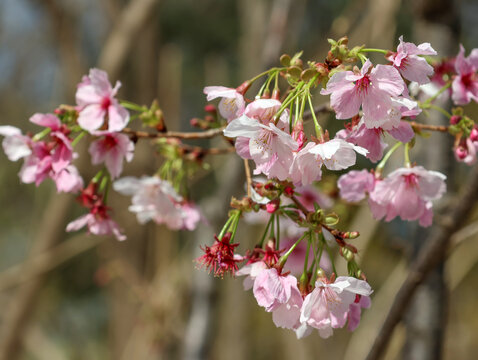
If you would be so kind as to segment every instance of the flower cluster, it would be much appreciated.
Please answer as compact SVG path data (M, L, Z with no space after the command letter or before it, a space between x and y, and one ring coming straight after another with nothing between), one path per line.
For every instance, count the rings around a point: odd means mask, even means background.
M188 179L198 171L208 169L204 159L208 155L235 153L244 159L248 196L232 199L228 219L212 244L201 247L204 253L196 262L216 276L245 276L244 287L252 290L259 306L270 312L276 326L293 330L300 339L317 329L321 337L329 337L338 327L353 330L358 326L362 309L370 307L372 290L356 258L358 251L352 241L360 235L355 231L347 231L339 207L334 207L339 193L346 202L367 201L375 219L417 221L422 226L431 226L433 218L433 203L446 193L445 175L410 161L415 142L423 140L425 131L443 131L454 137L453 151L457 160L468 164L475 163L478 149L478 127L462 106L478 100L478 48L466 56L463 46L455 58L435 61L436 52L429 43L414 45L400 37L396 50L371 49L360 46L349 48L347 38L329 41L331 47L323 61L302 62L301 53L281 56L280 66L271 68L233 88L218 86L204 87L207 101L219 99L218 105L206 104L204 118L193 118L190 123L202 131L187 133L168 131L158 100L149 107L116 99L121 83L112 86L105 71L93 68L78 84L75 106L61 105L51 113L32 115L30 122L43 128L38 133L25 135L15 126L0 126L4 150L10 161L25 160L19 174L22 182L39 184L50 177L59 192L79 193L77 199L88 212L67 225L67 232L87 227L89 234L114 235L119 241L127 238L111 216L112 210L108 204L109 189L131 197L129 209L142 225L150 220L174 230L194 230L203 217L191 198ZM152 176L122 176L125 163L133 160L136 142L148 138L161 161ZM242 219L264 226L262 234L253 247L238 254L237 230ZM101 169L85 183L75 162L81 152L75 148L84 137L87 141L91 164ZM187 143L188 139L204 139L222 135L228 147L206 148ZM420 123L419 118L437 110L449 119L449 125L439 126ZM318 116L324 112L333 113L343 126L334 133L324 128ZM403 166L390 170L388 160L399 147L403 149ZM347 263L347 274L338 274L334 262L337 254ZM368 55L373 52L384 54L383 64L373 64ZM454 103L453 109L442 109L439 100L448 96ZM367 167L361 170L352 169L359 159ZM250 163L254 165L252 173L264 177L251 179ZM316 96L322 99L320 107L313 104ZM256 94L247 93L258 87Z

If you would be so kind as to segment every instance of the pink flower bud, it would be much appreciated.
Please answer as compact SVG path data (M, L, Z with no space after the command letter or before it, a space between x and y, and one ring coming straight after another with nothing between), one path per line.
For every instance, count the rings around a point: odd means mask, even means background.
M470 136L469 135L470 140L474 142L478 141L478 130L477 128L473 128L471 131Z
M279 205L279 200L277 199L266 204L266 208L267 212L272 214L273 213L278 209Z
M209 104L204 107L204 111L212 114L216 114L217 110L215 106L211 104Z
M458 159L463 160L468 154L468 153L467 149L462 146L460 146L455 149L455 154Z
M450 120L450 124L455 125L461 120L461 116L456 115L452 115L454 116L451 116Z

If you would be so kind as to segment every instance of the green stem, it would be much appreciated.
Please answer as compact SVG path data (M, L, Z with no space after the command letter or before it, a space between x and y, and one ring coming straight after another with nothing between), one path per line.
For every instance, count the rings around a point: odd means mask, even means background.
M280 244L280 216L278 212L276 214L277 231L276 244L276 250L279 250Z
M367 58L363 55L364 54L358 53L358 56L361 61L362 65L366 62Z
M451 118L452 115L448 112L442 108L438 106L431 104L427 106L430 108L436 110L443 114L445 116L449 118Z
M422 104L422 108L427 108L427 104L428 105L445 91L452 85L452 84L451 80L450 82L446 83L438 92L429 98Z
M149 111L148 110L148 108L144 106L141 106L137 104L133 103L129 101L124 100L120 100L120 104L124 107L130 110L141 112Z
M101 169L93 178L91 181L93 183L98 183L99 179L100 179L104 172L104 169Z
M305 232L290 248L279 260L279 266L283 266L287 260L287 259L301 241L308 235L310 235L310 232Z
M234 217L234 215L231 215L226 222L223 227L221 231L218 236L218 239L221 240L224 236L228 228Z
M379 49L373 48L364 48L366 49L361 49L360 52L376 52L386 54L388 53L388 50Z
M231 243L236 234L240 218L241 213L240 209L239 211L238 209L233 217L234 220L233 221L231 224L230 228L231 234L231 241L230 239Z
M397 142L386 154L377 166L376 168L376 172L378 173L382 173L381 172L385 166L388 160L395 150L399 148L403 143L399 142Z
M406 143L404 149L404 157L405 167L410 168L411 166L411 164L409 156L409 143Z
M43 129L42 131L33 136L32 140L35 141L35 142L40 140L51 132L51 128L48 127L48 128Z
M272 215L269 219L260 242L259 241L258 247L262 248L263 246L264 241L266 237L270 226L272 221Z
M87 132L86 131L82 131L72 142L71 144L73 148L74 147L75 147L81 139L85 136Z
M314 122L315 130L317 138L321 141L325 140L324 139L323 129L322 128L318 122L314 109L312 102L310 92L308 95L308 100L312 116Z

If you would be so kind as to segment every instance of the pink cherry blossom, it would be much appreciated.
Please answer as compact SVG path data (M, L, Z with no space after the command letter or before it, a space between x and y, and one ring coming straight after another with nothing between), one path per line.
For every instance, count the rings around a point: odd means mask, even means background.
M132 196L132 204L129 208L130 211L136 214L138 221L143 224L151 220L159 224L165 224L171 229L176 230L183 229L192 230L196 228L201 216L196 206L185 201L176 191L170 183L155 176L153 177L143 177L140 179L132 177L121 178L113 183L113 188L122 194Z
M399 121L398 125L387 130L380 128L374 128L370 129L366 127L364 122L362 120L359 124L351 128L347 128L339 131L336 135L337 138L343 139L351 143L359 146L368 150L366 157L370 159L373 163L379 161L383 156L384 149L388 146L383 140L383 134L386 132L396 139L402 142L407 143L414 137L414 133L413 129L409 123L405 121Z
M92 158L92 163L96 165L97 164L105 163L107 169L113 179L117 177L121 174L123 167L123 159L129 162L133 159L134 144L127 135L115 133L103 133L104 137L101 138L92 142L89 148L89 152ZM95 133L95 135L101 135L96 133Z
M397 48L397 52L393 53L387 57L400 72L405 79L416 82L419 84L424 84L430 82L429 77L434 74L433 67L429 65L425 58L418 56L419 55L436 55L436 52L429 43L423 43L417 46L415 44L403 41L403 35L399 39L400 43Z
M326 338L332 335L333 328L342 328L346 325L350 305L354 303L357 294L363 296L370 296L372 292L370 285L366 282L352 277L338 277L334 282L330 282L325 279L316 280L315 289L305 297L301 311L300 322L314 328L318 329L321 337Z
M358 113L361 105L362 107L367 127L377 127L381 126L386 118L389 111L393 107L392 99L401 95L405 87L403 80L398 72L394 67L386 65L378 65L372 69L372 64L368 59L363 66L359 74L349 71L343 71L333 74L328 83L327 88L321 90L321 95L326 95L331 94L331 107L335 110L337 119L347 119L352 117Z
M478 49L473 49L469 56L465 58L464 56L465 48L460 44L460 50L455 61L455 69L457 74L453 80L452 87L452 99L456 105L464 105L470 102L471 100L478 101L478 79L477 75L478 65Z
M90 132L100 129L107 120L107 127L108 131L113 132L121 131L126 126L129 121L129 114L127 110L119 104L119 102L114 98L121 84L117 82L114 88L110 84L107 73L98 69L91 69L88 76L84 76L81 83L78 86L76 94L76 101L80 109L78 120L78 124L84 129Z
M377 182L374 189L370 194L370 198L381 207L374 214L375 218L380 219L384 217L386 221L390 221L398 215L404 220L419 220L420 225L425 227L431 225L432 215L432 205L431 201L439 198L445 193L446 189L445 180L447 176L435 171L429 171L420 166L409 168L400 168L392 172L382 181Z
M50 148L51 162L51 167L54 172L58 172L70 165L73 158L73 148L71 144L71 139L68 138L69 130L66 126L62 125L58 117L52 114L47 114L35 113L30 119L31 122L38 125L50 128L51 130L50 134L49 134L52 141L48 146Z
M336 137L342 139L346 140L346 141L364 148L368 150L366 157L370 159L372 162L376 162L380 160L383 156L383 151L388 145L383 140L383 135L382 137L383 130L380 128L376 128L368 129L362 121L361 123L351 129L344 129L339 131L336 135Z
M28 156L32 154L31 145L31 139L27 136L21 135L21 130L15 127L6 125L8 126L0 126L0 135L5 137L2 143L3 148L5 153L10 161L16 161L20 159Z
M229 88L221 86L209 86L204 88L203 92L207 95L207 100L210 101L216 98L220 97L221 99L218 106L220 114L229 122L234 119L242 115L244 111L245 107L245 101L242 94L237 91L237 89Z
M68 166L62 169L58 172L54 172L50 175L54 181L56 185L58 192L75 193L81 190L84 185L83 180L80 175L76 167L72 165L68 165Z
M291 275L282 275L275 268L265 269L260 272L255 279L253 289L254 295L259 305L265 308L268 313L275 310L282 304L286 304L291 298L293 292L296 291L300 293L297 287L297 279Z
M289 171L293 158L293 151L298 149L298 143L286 132L277 127L272 121L266 125L256 119L244 115L232 121L231 121L224 131L224 135L231 138L238 137L244 137L249 139L249 150L251 157L256 162L256 167L254 174L264 173L269 178L277 177L280 180L285 180L289 175Z
M363 200L366 196L366 194L372 192L375 186L375 179L374 175L366 170L356 171L358 170L353 170L341 176L338 181L337 184L340 191L340 196L347 201L352 202L357 202Z
M348 323L347 327L349 331L354 331L358 326L360 321L361 315L361 308L370 308L371 304L370 296L362 296L356 295L355 301L350 305L349 310L347 315Z
M461 141L460 145L458 145L454 152L455 157L457 161L462 162L468 165L474 164L476 162L478 146L478 141L473 141L471 136Z
M89 213L69 223L66 228L66 232L77 231L87 225L89 233L96 235L113 235L120 241L126 240L126 236L122 234L120 229L117 223L111 219L107 212L108 208L102 204L96 205L91 208Z
M249 263L245 265L234 274L237 276L246 276L243 282L244 290L248 290L252 288L254 284L256 277L264 270L268 268L265 262L261 260L253 262Z

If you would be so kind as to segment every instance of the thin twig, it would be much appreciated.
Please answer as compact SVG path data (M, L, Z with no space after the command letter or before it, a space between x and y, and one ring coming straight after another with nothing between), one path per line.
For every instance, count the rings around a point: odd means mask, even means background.
M410 125L415 129L422 130L426 130L444 132L448 132L448 126L436 125L423 124L412 121L409 121Z
M244 159L244 165L246 177L247 185L247 195L250 199L251 195L252 181L251 175L251 172L248 160L246 159Z
M204 139L211 138L222 135L225 127L220 127L222 128L213 129L201 132L186 132L170 131L162 133L150 133L143 131L137 131L127 128L122 130L123 133L132 135L138 138L147 138L151 139L160 138L168 138L191 139Z
M437 226L431 234L429 238L419 254L416 261L412 264L410 272L397 294L394 301L374 343L371 348L366 360L378 360L386 347L395 327L401 319L419 285L424 281L432 269L443 259L446 254L450 239L467 218L471 211L478 197L478 166L475 166L469 178L465 189L452 208L448 212L449 216L442 226Z

